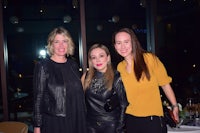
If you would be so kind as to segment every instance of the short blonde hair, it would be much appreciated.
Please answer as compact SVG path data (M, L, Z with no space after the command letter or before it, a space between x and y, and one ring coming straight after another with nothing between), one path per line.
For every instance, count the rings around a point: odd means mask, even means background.
M69 31L62 27L58 27L52 30L48 36L47 42L47 46L46 46L48 54L51 56L54 54L54 50L52 46L54 40L56 35L59 34L66 36L66 37L69 42L68 44L69 44L66 54L67 56L75 54L74 53L75 45L71 36L69 32Z

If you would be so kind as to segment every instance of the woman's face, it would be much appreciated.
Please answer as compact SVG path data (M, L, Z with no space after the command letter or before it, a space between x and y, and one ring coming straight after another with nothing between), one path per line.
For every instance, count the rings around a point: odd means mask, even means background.
M67 37L61 34L57 34L55 37L53 42L52 43L53 52L53 56L65 56L67 52L69 40L68 41Z
M119 54L123 57L126 58L130 56L132 56L132 47L131 38L129 34L125 32L120 32L116 34L115 37L115 42L114 46L116 50L118 53Z
M108 62L110 61L110 55L107 55L105 51L103 49L99 48L96 48L92 50L90 55L90 59L93 66L97 71L104 72L106 71Z

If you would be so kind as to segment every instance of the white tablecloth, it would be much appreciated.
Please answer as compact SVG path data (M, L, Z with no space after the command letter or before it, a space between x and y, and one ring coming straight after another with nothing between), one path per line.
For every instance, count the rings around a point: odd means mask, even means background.
M172 128L168 127L168 133L200 133L200 127L196 126L187 126L184 125L180 126L180 128Z

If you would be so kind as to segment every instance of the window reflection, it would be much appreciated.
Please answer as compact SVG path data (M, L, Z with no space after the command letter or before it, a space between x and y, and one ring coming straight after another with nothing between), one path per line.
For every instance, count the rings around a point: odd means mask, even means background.
M56 1L52 0L45 1L41 0L32 0L28 1L24 0L3 0L2 4L3 10L4 35L7 40L5 40L8 48L8 99L10 115L9 114L10 119L19 119L22 112L26 110L26 115L28 118L22 119L31 123L32 103L32 77L34 65L37 61L41 59L38 55L38 51L45 48L47 35L54 28L58 26L64 26L69 30L76 44L75 57L80 66L80 70L82 70L79 57L80 51L79 47L80 32L80 8L79 1L75 0L60 0ZM157 1L157 9L156 24L157 28L156 35L156 53L165 65L170 76L172 76L173 80L172 86L179 100L184 104L187 97L199 97L200 93L200 61L198 58L199 48L199 39L200 19L200 3L196 0L192 0L188 1ZM99 0L85 0L86 28L86 33L87 49L95 42L103 43L107 45L111 52L113 64L115 67L121 59L112 48L111 41L112 34L117 28L126 27L132 28L136 32L143 47L147 49L146 7L145 3L139 3L145 1L141 1L125 0L127 1L117 0L114 2L110 0L103 1ZM0 103L0 117L2 114L2 103Z

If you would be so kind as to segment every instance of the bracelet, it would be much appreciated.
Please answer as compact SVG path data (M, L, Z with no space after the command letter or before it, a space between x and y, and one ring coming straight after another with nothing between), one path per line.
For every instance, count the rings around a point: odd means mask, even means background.
M175 107L179 107L178 104L175 104L171 106L173 110Z

